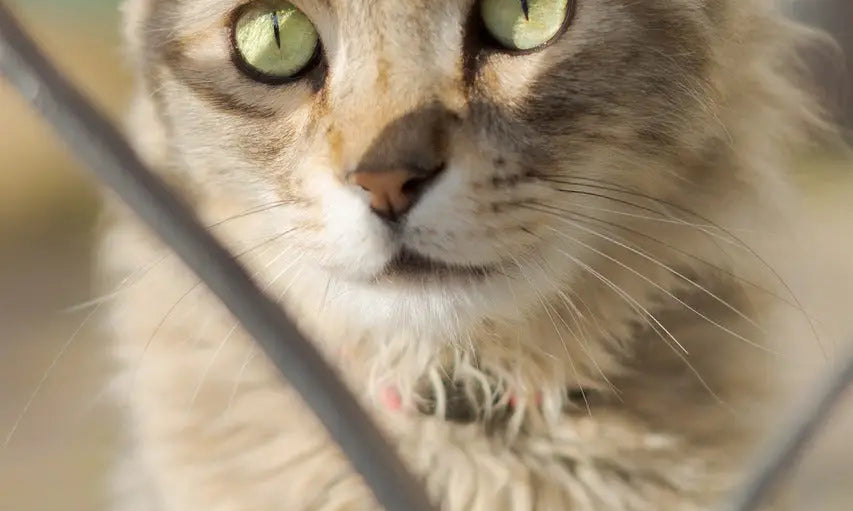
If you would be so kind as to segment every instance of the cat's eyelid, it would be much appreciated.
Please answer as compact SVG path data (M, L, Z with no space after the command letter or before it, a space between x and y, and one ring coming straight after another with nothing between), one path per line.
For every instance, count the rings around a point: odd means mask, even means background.
M232 7L231 12L246 8L247 5L256 5L266 7L271 9L280 8L284 5L289 4L297 8L316 24L324 22L328 19L329 15L333 13L335 9L331 1L327 0L243 0L236 5Z

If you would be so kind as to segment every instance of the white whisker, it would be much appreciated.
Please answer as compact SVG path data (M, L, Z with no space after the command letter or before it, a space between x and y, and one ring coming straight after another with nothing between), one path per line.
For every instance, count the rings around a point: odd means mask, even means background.
M72 334L63 344L58 352L53 358L34 389L29 396L24 406L17 416L10 429L7 433L3 442L4 451L9 445L13 437L49 378L55 368L70 348L81 332L91 319L101 309L99 304L85 317L83 321Z
M576 367L572 356L562 332L550 311L547 301L528 277L524 271L524 268L516 258L510 254L520 273L534 291L546 314L550 320L561 343L571 370L575 378L576 382L580 387L587 412L590 417L592 416L591 408L582 384L581 379ZM573 332L573 336L577 339L577 337ZM573 331L570 329L570 333Z
M684 362L700 383L719 404L729 407L723 399L714 391L693 365L686 357L688 353L684 348L666 328L653 315L626 292L588 265L570 254L560 250L561 253L577 264L604 283L610 288L636 311L667 346L669 346L675 355ZM674 341L681 351L671 344L667 337Z
M735 332L704 314L678 297L674 294L635 269L599 250L583 242L576 238L554 228L549 228L559 235L601 256L633 274L654 287L679 304L683 306L704 320L726 333L746 343L751 346L761 350L778 356L779 354L770 349Z
M204 369L196 386L190 401L189 408L193 407L209 374L228 342L236 332L239 327L239 323L236 320L223 340L219 343L210 360ZM279 279L295 264L301 259L302 254L299 256L270 280L261 290L266 291ZM281 251L269 262L262 268L252 274L253 279L262 271L266 269L277 261L285 254L289 252L294 247L286 247Z
M113 291L101 296L63 309L59 312L66 313L75 313L107 302L119 296L130 289L144 277L151 270L168 258L171 254L167 253L153 262L136 270L120 281Z

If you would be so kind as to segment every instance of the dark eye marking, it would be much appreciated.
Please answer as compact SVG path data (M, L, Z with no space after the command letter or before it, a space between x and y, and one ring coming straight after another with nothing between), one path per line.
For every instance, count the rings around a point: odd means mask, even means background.
M529 21L529 9L528 0L520 0L522 10L524 14L526 20Z

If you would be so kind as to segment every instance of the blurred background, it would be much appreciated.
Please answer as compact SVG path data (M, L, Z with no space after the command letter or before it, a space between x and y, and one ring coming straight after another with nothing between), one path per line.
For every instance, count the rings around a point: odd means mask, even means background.
M98 203L92 180L73 161L45 126L7 86L0 82L0 511L102 511L106 502L101 478L112 461L116 435L108 402L102 397L105 386L105 344L96 329L87 324L69 341L89 311L65 312L66 307L89 299L89 257ZM55 62L107 112L118 118L128 96L128 77L119 46L118 0L3 0L17 12ZM27 410L5 449L6 438L23 410ZM48 370L50 374L28 408L27 402ZM48 369L66 342L68 348L52 369Z
M0 83L0 511L101 511L105 509L104 477L116 452L115 412L104 397L107 369L105 341L87 318L90 309L68 311L69 307L89 300L90 250L98 207L94 184L45 127L5 84ZM129 95L128 73L119 42L117 0L8 0L52 58L103 110L118 119ZM846 414L836 417L796 476L801 500L814 510L853 510L853 445L853 421ZM827 28L849 49L847 71L816 58L813 66L832 93L840 119L853 126L853 102L839 99L848 94L853 61L853 0L804 0L794 4L796 15ZM847 225L853 239L853 217L851 209L853 165L840 155L826 154L805 161L801 175L802 185L809 190L816 218ZM853 247L851 240L837 240L844 245ZM831 245L820 249L839 250Z

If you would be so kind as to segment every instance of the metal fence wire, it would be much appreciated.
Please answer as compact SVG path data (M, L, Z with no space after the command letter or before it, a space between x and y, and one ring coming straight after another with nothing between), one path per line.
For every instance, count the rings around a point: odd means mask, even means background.
M281 309L256 287L246 272L197 220L193 212L171 192L161 180L145 166L117 129L86 100L50 63L4 5L0 2L0 74L42 115L80 160L89 167L102 184L113 190L202 280L218 297L262 348L281 374L302 396L372 491L378 502L389 511L434 511L421 484L415 479L354 397L310 342L301 335ZM781 478L791 467L838 404L846 390L853 385L853 356L852 352L792 417L792 421L779 429L740 489L721 507L721 511L756 511Z

